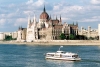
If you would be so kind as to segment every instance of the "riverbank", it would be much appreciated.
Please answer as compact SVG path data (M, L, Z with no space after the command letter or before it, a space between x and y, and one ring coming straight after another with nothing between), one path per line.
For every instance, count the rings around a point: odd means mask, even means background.
M30 42L25 42L11 41L0 41L0 44L10 44L23 45L98 45L99 46L100 45L100 41L98 40L53 40L49 41L43 40L36 40L38 41Z

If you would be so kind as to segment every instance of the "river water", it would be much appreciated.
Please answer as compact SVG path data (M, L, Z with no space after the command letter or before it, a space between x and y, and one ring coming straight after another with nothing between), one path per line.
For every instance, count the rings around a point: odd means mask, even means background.
M45 53L48 52L54 52L58 50L59 48L59 46L34 46L18 45L12 45L8 44L4 45L5 44L0 44L0 67L100 67L100 46L65 46L62 48L60 49L62 50L70 52L74 52L79 54L78 55L83 59L80 61L69 61L53 60L46 60L45 57Z

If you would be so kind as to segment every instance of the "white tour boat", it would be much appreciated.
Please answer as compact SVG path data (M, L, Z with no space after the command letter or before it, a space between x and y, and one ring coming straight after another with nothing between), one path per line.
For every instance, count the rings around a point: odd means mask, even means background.
M46 53L45 59L46 57L46 59L59 60L66 60L73 61L77 61L81 60L81 57L80 59L77 53L68 52L62 51L61 52L60 48L64 47L62 46L61 45L58 51L56 52Z

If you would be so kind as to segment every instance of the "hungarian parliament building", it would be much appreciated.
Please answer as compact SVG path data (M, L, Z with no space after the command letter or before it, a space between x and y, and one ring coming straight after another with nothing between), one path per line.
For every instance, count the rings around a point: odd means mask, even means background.
M75 24L70 24L70 25L66 23L63 23L62 25L62 20L61 15L59 19L56 17L55 19L51 19L53 18L47 14L49 13L46 12L45 5L43 11L41 14L39 20L39 22L36 21L36 19L35 14L32 22L29 16L28 21L27 28L24 28L20 27L18 31L18 35L17 40L20 40L18 41L22 40L26 40L28 42L36 40L58 40L61 38L59 37L61 33L64 33L66 37L70 35L69 34L79 35L78 34L78 24L74 25Z
M19 41L24 40L28 42L31 42L37 40L61 40L60 37L60 36L62 33L67 37L71 34L75 35L75 36L79 35L83 35L89 38L90 37L95 37L99 36L98 31L99 30L92 30L91 27L88 27L88 30L87 30L82 27L81 28L79 31L78 27L78 23L73 24L75 23L70 24L64 23L63 24L61 14L59 18L56 17L55 19L53 18L52 20L52 18L46 11L45 7L44 5L43 11L40 15L39 22L36 21L36 18L34 13L34 18L32 19L31 20L29 16L28 19L27 28L25 28L19 27L18 31L10 33L0 33L0 40L2 40L4 36L2 35L10 35L13 37L11 38L16 38L18 42Z

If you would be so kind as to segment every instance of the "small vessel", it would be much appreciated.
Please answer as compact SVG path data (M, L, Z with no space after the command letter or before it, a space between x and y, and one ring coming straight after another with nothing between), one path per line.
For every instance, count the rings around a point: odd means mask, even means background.
M61 52L60 48L64 47L62 46L61 45L58 51L56 52L50 52L46 53L45 59L46 57L46 59L59 60L63 60L74 61L78 61L82 59L80 58L79 57L77 53L68 52L62 51Z

